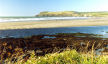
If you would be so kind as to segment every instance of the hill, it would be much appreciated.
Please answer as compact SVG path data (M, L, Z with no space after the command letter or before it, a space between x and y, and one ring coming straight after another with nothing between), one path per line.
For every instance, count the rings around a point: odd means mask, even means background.
M107 17L108 16L108 12L83 12L69 11L61 11L53 12L43 11L45 12L41 12L37 15L35 16L38 17Z

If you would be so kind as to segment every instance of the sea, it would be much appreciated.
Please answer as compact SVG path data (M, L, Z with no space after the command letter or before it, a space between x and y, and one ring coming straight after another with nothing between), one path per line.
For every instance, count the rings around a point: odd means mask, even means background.
M25 21L40 21L53 20L68 20L81 19L87 19L91 17L34 17L30 16L32 17L0 17L0 22L18 22L22 21L20 22Z
M4 30L0 30L0 38L14 37L17 38L24 37L28 37L34 35L35 35L49 34L50 35L60 33L83 33L92 34L96 34L103 35L102 38L108 38L108 26L85 26L83 27L66 27L58 28L60 27L56 28L40 28L26 29L12 29ZM54 20L71 20L80 19L78 20L85 19L89 19L92 17L0 17L0 22L19 22L28 21L26 22L31 21L37 22L38 21Z

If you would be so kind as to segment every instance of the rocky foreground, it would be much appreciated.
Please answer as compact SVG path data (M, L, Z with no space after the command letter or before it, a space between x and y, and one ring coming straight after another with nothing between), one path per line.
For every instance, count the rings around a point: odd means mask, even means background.
M79 52L87 52L92 50L101 52L101 54L107 53L108 51L108 39L99 38L93 37L89 37L90 35L86 34L82 34L86 36L81 37L75 36L75 34L58 34L56 35L36 35L31 37L25 38L6 38L0 39L0 60L5 60L7 58L16 58L21 55L25 54L24 58L28 57L30 56L28 51L33 51L33 50L35 51L35 55L37 56L44 55L48 53L59 52L59 53L66 49L67 48L71 49L75 49ZM99 50L102 49L104 50Z

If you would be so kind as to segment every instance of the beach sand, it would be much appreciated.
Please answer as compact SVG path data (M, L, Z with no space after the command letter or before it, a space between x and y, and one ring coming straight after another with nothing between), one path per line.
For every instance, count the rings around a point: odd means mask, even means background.
M19 22L1 22L0 25L0 30L11 29L24 29L37 28L49 28L62 27L73 27L86 26L99 26L108 25L108 18L91 18L89 19L84 19L70 20L58 20L44 21L38 21L34 22L36 21L32 21L24 22L25 21Z

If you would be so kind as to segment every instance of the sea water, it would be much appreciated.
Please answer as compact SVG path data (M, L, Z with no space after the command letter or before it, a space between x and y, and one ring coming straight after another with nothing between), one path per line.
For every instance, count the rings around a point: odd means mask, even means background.
M13 22L26 21L38 21L51 20L67 20L80 19L87 19L91 17L0 17L0 22Z
M80 33L78 32L82 33L95 34L104 35L102 37L104 38L108 38L108 26L87 26L85 27L70 27L56 28L45 28L31 29L22 29L8 30L0 30L0 36L1 38L6 37L26 37L34 35L46 34L50 34L63 33ZM78 20L83 19L88 19L91 17L0 17L0 22L15 22L30 21L35 21L33 22L37 21L52 20L69 20L80 19Z
M35 35L49 34L50 35L60 33L84 33L91 34L95 34L104 35L100 37L104 38L108 38L108 26L87 26L85 27L70 27L56 28L43 28L29 29L21 29L7 30L0 30L0 37L8 37L6 36L11 37L18 37L16 38L23 37L28 37L34 35Z

